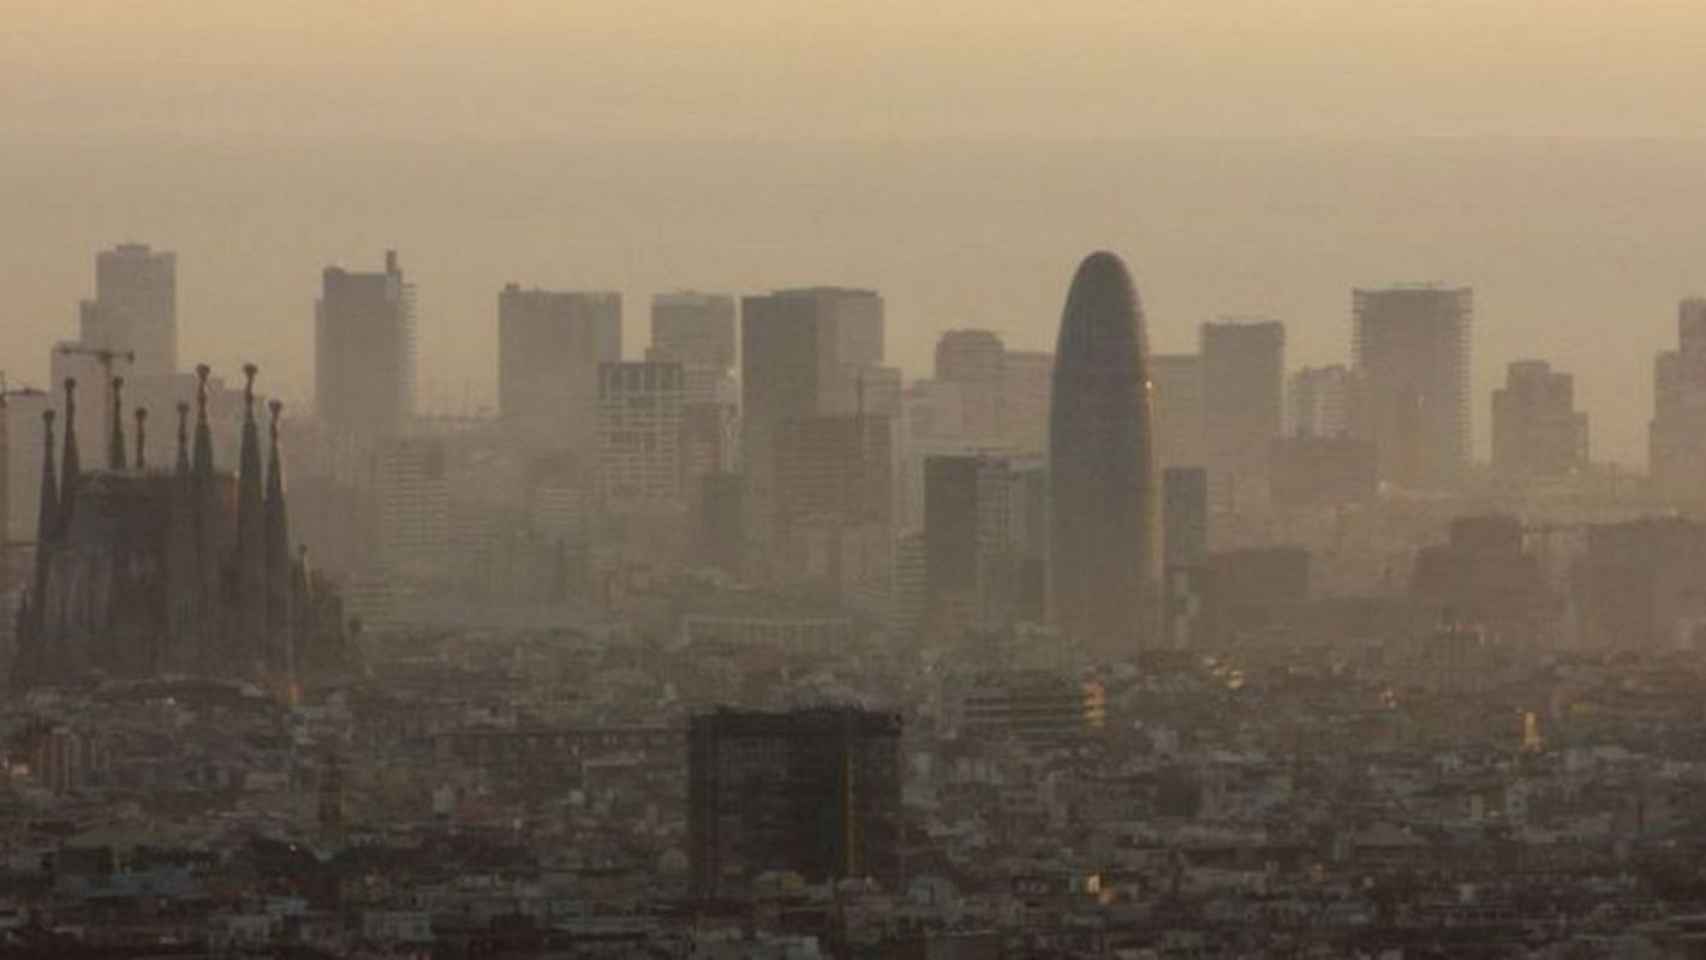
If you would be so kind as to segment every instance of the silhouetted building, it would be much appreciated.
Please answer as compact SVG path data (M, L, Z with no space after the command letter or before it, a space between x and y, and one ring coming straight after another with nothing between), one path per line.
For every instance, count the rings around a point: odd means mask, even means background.
M1202 618L1196 640L1216 645L1258 639L1271 630L1283 628L1292 613L1310 600L1310 555L1304 547L1279 546L1215 552L1209 556L1207 577L1203 585Z
M1706 525L1679 517L1652 517L1623 523L1588 527L1585 553L1578 559L1571 576L1572 607L1578 620L1577 644L1590 650L1656 652L1698 646L1706 626Z
M895 891L901 879L901 721L898 716L849 708L822 708L780 713L749 712L723 709L693 717L689 728L688 847L693 894L703 899L728 898L749 894L758 876L769 871L792 871L811 883L868 877Z
M450 491L446 468L446 450L441 438L411 437L388 441L377 455L376 486L379 507L379 559L385 576L390 580L437 581L448 576L450 557Z
M776 438L774 504L775 537L767 558L777 579L792 582L815 582L828 585L842 597L886 581L892 565L893 531L892 516L893 494L892 431L887 417L851 414L810 417L783 422Z
M1548 636L1557 612L1538 557L1526 551L1521 521L1512 515L1495 515L1454 519L1447 544L1426 547L1418 553L1411 576L1410 599L1437 612L1444 624L1475 626L1506 645L1530 645Z
M710 473L699 478L695 528L695 551L700 563L718 568L732 575L739 574L744 564L744 480L736 473Z
M1156 463L1159 469L1174 466L1204 466L1206 453L1204 438L1204 382L1202 358L1196 354L1159 354L1150 358L1149 371L1151 379Z
M1341 363L1319 367L1305 367L1292 374L1287 397L1288 420L1285 429L1286 436L1337 437L1352 432L1352 416L1355 399L1355 382L1351 371Z
M1055 357L1048 352L1008 350L1004 358L1002 394L1004 444L1009 451L1023 455L1041 455L1047 450L1048 416Z
M599 369L598 416L598 470L600 502L604 509L618 512L650 508L684 508L682 460L684 380L681 362L647 362L603 363Z
M1283 421L1284 356L1285 334L1283 325L1273 321L1226 321L1201 324L1200 351L1202 370L1202 422L1205 465L1208 469L1211 501L1221 509L1238 510L1267 502L1268 445L1281 434Z
M1454 483L1469 460L1471 438L1470 365L1474 293L1468 288L1401 287L1389 289L1353 291L1353 349L1357 376L1362 386L1360 428L1375 448L1380 481L1410 488L1436 488Z
M188 403L178 406L176 463L172 467L147 455L145 411L134 412L134 447L127 445L123 417L113 418L106 469L83 470L73 381L66 384L63 450L57 467L51 455L42 460L35 574L20 633L14 681L23 686L73 681L92 676L139 678L168 673L212 675L255 681L281 697L294 696L303 667L342 655L342 602L290 546L279 431L280 403L271 404L271 450L264 473L253 391L254 366L249 367L239 473L216 472L206 401L207 367L200 368L192 455ZM54 412L43 413L51 450Z
M1492 466L1505 477L1558 477L1587 467L1589 458L1588 416L1574 409L1573 376L1552 370L1545 361L1531 360L1508 364L1506 385L1492 392Z
M126 373L133 376L152 376L177 372L178 344L175 253L153 250L146 244L125 243L96 254L96 297L80 303L80 340L83 345L98 349L134 352L135 362Z
M1209 551L1208 479L1206 470L1200 467L1167 467L1162 473L1163 558L1166 566L1199 566L1205 562Z
M1684 299L1678 306L1679 349L1659 353L1654 364L1654 412L1649 429L1649 467L1655 487L1664 496L1680 500L1698 500L1706 488L1706 298Z
M934 376L938 382L958 384L962 395L964 440L975 447L991 448L1001 444L1004 430L1004 381L1006 350L1000 336L986 330L963 329L946 331L939 338L935 349Z
M1050 616L1066 634L1103 659L1122 659L1136 655L1152 639L1159 625L1156 603L1160 571L1159 491L1154 456L1146 336L1136 290L1123 263L1111 253L1089 255L1078 268L1067 297L1060 328L1050 421Z
M873 291L823 287L779 291L742 299L741 448L748 478L749 516L756 542L768 545L777 532L777 440L786 423L823 415L874 412L898 414L898 395L893 398L893 410L868 401L866 388L882 361L884 336L883 300Z
M402 434L413 417L417 359L414 286L405 282L395 251L386 251L384 272L355 274L333 266L324 271L321 297L316 302L315 368L316 412L321 420L338 431L375 440Z
M1374 498L1378 491L1375 456L1373 445L1350 434L1324 435L1300 434L1277 439L1270 445L1269 488L1271 504L1280 507L1313 507L1360 502Z
M1043 612L1040 603L1042 565L1045 561L1046 493L1040 464L1030 467L1003 458L975 455L931 456L926 463L926 505L924 535L928 615L935 631L954 639L973 626L1002 626L1016 619L1037 620Z
M522 288L511 282L499 293L499 412L507 431L529 450L569 450L590 466L597 457L597 420L600 364L622 361L621 295L613 292L552 291Z
M36 389L17 389L0 396L0 419L5 420L2 443L6 451L3 455L5 504L0 511L6 518L5 526L0 526L0 540L12 543L34 541L39 497L38 482L44 453L40 426L43 412L55 407L52 395L45 391Z
M659 360L674 360L684 365L711 368L727 372L736 364L736 304L732 295L681 291L653 296L651 307L651 349Z

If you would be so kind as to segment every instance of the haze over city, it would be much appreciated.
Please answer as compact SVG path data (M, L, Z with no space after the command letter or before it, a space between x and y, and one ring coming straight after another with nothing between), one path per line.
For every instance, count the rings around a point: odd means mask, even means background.
M1681 4L1495 0L849 4L371 0L290 4L0 0L0 959L234 956L712 960L1699 959L1706 950L1706 573L1706 13Z

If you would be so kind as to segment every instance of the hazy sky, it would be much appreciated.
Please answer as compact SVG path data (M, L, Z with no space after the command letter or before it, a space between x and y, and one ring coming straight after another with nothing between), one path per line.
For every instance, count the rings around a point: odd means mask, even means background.
M444 0L0 0L0 83L8 128L65 134L122 130L207 135L266 132L512 137L564 135L868 137L1157 134L1557 134L1669 136L1706 134L1706 6L1695 0L978 0L811 2L789 0L534 0L496 4Z
M75 300L91 293L94 250L129 239L179 251L183 356L229 369L253 357L287 396L305 396L311 382L311 312L321 266L373 269L391 246L420 288L424 400L440 408L492 396L496 291L504 283L622 290L630 355L644 348L646 297L679 285L741 292L815 282L875 286L889 298L892 360L920 373L942 328L991 326L1018 346L1049 347L1075 260L1101 246L1126 255L1144 294L1157 350L1191 350L1197 324L1222 314L1273 316L1287 323L1293 365L1345 359L1351 286L1431 280L1477 287L1475 427L1485 449L1487 396L1508 360L1539 354L1576 373L1598 454L1642 462L1653 352L1674 341L1674 301L1706 282L1706 5L1696 3L1463 0L1407 4L1341 0L865 3L731 2L233 2L0 1L0 370L40 381L50 340L75 334Z

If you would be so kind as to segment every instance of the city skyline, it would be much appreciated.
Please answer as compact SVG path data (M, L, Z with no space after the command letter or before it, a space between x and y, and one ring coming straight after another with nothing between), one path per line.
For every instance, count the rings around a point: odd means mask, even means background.
M192 147L117 169L85 156L81 169L148 206L134 209L62 193L67 158L44 145L7 153L0 165L18 175L0 189L58 198L86 218L29 223L30 241L9 246L12 309L0 330L0 352L12 381L43 384L43 363L28 343L63 334L92 281L87 251L134 239L178 253L180 352L231 368L241 361L229 331L269 357L270 379L299 410L311 379L311 279L327 262L363 263L387 245L402 250L419 287L423 409L459 414L497 405L491 299L505 281L569 289L618 289L632 304L683 286L741 293L823 281L882 290L894 321L889 354L909 374L926 372L937 332L962 326L994 330L1015 350L1047 347L1048 275L1067 268L1060 247L1114 246L1150 264L1152 338L1160 354L1191 349L1198 323L1225 314L1266 314L1286 324L1288 361L1297 366L1347 362L1347 289L1415 279L1474 286L1480 302L1473 378L1476 457L1489 456L1485 395L1503 380L1503 365L1547 344L1544 359L1576 374L1580 402L1593 416L1595 456L1633 466L1645 463L1647 414L1620 402L1647 389L1653 354L1669 342L1675 301L1706 288L1697 260L1688 256L1688 199L1699 189L1662 144L1387 143L1218 145L1163 142L1112 149L1128 169L1108 180L1108 161L1066 144L1049 179L1099 179L1104 188L1073 188L1051 200L1000 191L998 184L1046 173L1043 151L1013 145L969 148L963 188L917 171L927 147L903 144L884 150L801 146L709 149L700 174L668 156L608 146L589 147L581 162L611 187L595 197L577 180L545 181L538 166L555 148L442 147L412 160L424 180L373 180L401 152L380 146L327 146L340 172L310 175L291 154ZM840 229L825 235L788 210L756 202L758 184L817 209ZM464 179L451 191L419 190L468 165L506 172L507 188ZM322 210L313 199L328 190L359 189L372 201L362 210ZM1601 197L1615 220L1588 219L1553 198L1587 193ZM922 217L963 226L875 242L872 238ZM601 229L565 232L547 224L578 209ZM645 342L644 311L629 311L624 342ZM1604 349L1598 334L1608 322L1625 331ZM696 202L723 193L722 217ZM1334 172L1327 190L1313 173L1322 163ZM1108 227L1110 213L1143 226ZM972 209L969 187L993 201Z

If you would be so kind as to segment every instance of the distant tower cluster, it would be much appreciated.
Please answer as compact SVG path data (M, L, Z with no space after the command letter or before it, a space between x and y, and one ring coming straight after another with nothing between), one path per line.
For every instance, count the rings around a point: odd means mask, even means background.
M1353 290L1353 348L1356 372L1365 388L1362 429L1376 451L1379 480L1412 489L1436 489L1456 483L1468 462L1471 448L1470 363L1473 293L1470 288L1398 287Z
M138 679L165 674L212 674L261 683L282 697L293 695L304 663L341 644L342 612L336 593L307 569L305 556L291 554L279 439L280 403L272 403L270 455L264 472L253 390L256 368L248 366L239 473L216 471L207 408L208 367L198 367L193 453L190 442L190 404L178 405L176 460L170 471L148 465L144 409L134 411L136 446L127 449L120 409L122 382L115 379L106 469L84 471L79 450L76 381L65 382L63 444L57 466L53 455L55 411L42 413L44 436L34 583L19 614L19 647L14 680L24 686L72 681L91 676Z
M1153 642L1158 626L1156 599L1160 569L1159 494L1154 457L1147 340L1136 290L1124 263L1112 253L1098 252L1081 262L1068 293L1058 340L1050 422L1051 531L1050 611L1064 632L1104 659L1127 658Z

